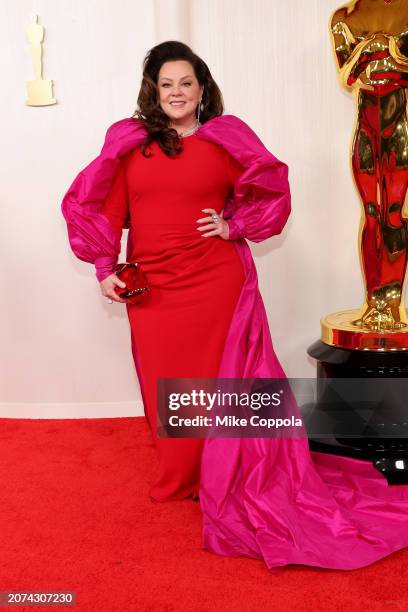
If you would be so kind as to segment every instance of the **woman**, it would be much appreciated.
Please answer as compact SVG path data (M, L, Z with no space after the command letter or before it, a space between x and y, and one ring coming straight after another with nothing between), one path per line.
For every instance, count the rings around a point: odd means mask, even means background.
M198 438L174 439L159 438L157 434L157 381L159 377L216 377L228 327L244 281L244 274L238 253L229 239L229 224L219 215L229 191L243 169L221 146L195 137L198 122L196 112L202 101L205 87L198 82L192 63L182 59L159 64L169 51L168 43L153 51L146 61L144 82L139 97L140 108L152 127L151 136L160 133L162 138L134 149L120 160L110 192L101 209L101 213L108 218L120 234L130 213L130 228L134 239L127 255L128 261L138 261L149 280L151 291L148 302L127 306L132 335L133 350L143 390L144 405L159 457L160 473L150 492L152 499L163 501L198 495L200 467L203 439ZM201 114L219 112L222 107L220 94L215 83L208 76L205 95L209 102ZM114 287L121 283L115 273L101 279L102 294L114 301L119 301ZM155 108L156 80L160 108ZM183 141L183 152L178 149L177 134Z
M246 124L235 116L223 114L221 94L205 63L184 44L172 40L152 48L146 57L136 116L118 121L108 129L101 154L78 175L61 203L73 252L82 260L94 263L103 296L120 302L114 288L122 285L114 272L120 248L121 229L128 226L127 261L139 260L152 290L148 300L136 305L126 304L131 329L132 349L147 417L158 452L160 471L150 493L154 500L164 501L199 495L204 521L203 546L220 555L262 557L269 568L298 563L348 570L366 565L408 544L408 487L387 488L381 475L364 462L309 453L307 439L206 439L163 439L156 436L156 383L158 377L207 378L281 378L285 376L274 352L253 260L245 238L257 243L282 231L290 212L290 196L286 165L275 158ZM391 520L384 521L384 511Z

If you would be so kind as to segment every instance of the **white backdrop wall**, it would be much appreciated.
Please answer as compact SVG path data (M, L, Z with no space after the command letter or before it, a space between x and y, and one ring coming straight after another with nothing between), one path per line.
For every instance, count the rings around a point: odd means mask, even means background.
M320 335L319 318L330 311L361 306L363 290L357 246L360 205L352 180L348 155L354 116L354 100L339 87L328 34L328 19L339 3L332 0L290 0L189 0L2 0L3 93L1 97L2 137L2 161L0 168L1 265L3 284L1 327L0 417L56 417L128 416L144 413L130 348L130 331L125 309L119 304L109 305L101 295L92 266L76 259L70 250L60 207L61 199L78 172L98 154L108 125L133 113L140 84L142 60L149 47L168 39L183 40L204 58L223 93L227 113L236 114L249 124L274 154L289 164L294 211L282 235L260 244L251 244L276 351L289 377L315 377L315 367L305 350ZM33 12L46 29L43 78L53 79L57 105L38 108L25 106L25 82L34 76L25 29Z

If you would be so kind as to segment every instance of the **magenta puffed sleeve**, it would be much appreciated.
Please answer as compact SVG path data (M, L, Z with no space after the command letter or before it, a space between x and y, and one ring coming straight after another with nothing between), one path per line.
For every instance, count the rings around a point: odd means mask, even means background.
M100 213L101 200L89 200L85 194L87 186L86 175L80 173L66 195L63 204L63 211L67 224L68 236L71 248L75 255L81 260L95 265L97 279L101 281L114 271L121 246L121 235L106 217Z
M285 225L291 211L291 197L288 176L288 166L273 155L265 146L253 130L244 121L233 115L224 115L214 119L200 128L202 137L216 141L223 146L234 159L239 164L244 168L244 172L239 172L239 166L234 166L239 175L234 184L232 195L228 198L224 208L223 216L230 226L230 241L245 238L253 242L260 242L281 232Z
M288 165L278 160L271 153L245 171L240 173L235 183L233 197L230 205L233 209L232 217L228 219L230 240L245 238L253 242L257 243L281 232L285 225L291 211L291 198L288 177Z
M97 279L101 281L114 271L121 248L121 232L108 216L101 213L102 207L110 191L121 157L143 141L147 131L130 117L117 122L108 128L103 147L99 156L95 159L79 173L65 195L61 205L62 212L67 224L69 243L74 254L81 260L95 265Z

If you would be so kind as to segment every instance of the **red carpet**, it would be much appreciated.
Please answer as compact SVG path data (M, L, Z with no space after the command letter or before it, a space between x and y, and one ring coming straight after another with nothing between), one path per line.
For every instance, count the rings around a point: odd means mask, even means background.
M61 420L0 419L1 476L0 511L1 556L0 565L0 590L45 591L74 591L78 595L76 608L27 606L3 610L74 610L90 612L177 611L181 610L216 611L305 611L408 610L407 550L400 551L367 568L346 572L294 566L270 574L261 560L222 558L200 548L201 530L200 505L190 500L159 504L148 499L148 488L156 466L155 455L144 418Z

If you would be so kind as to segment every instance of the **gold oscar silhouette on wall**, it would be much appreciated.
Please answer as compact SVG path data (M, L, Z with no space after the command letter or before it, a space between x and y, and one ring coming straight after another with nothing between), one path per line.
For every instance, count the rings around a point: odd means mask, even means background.
M26 30L27 37L30 44L35 78L27 83L27 96L26 105L33 106L43 106L55 104L57 100L53 97L52 86L53 88L52 80L46 80L42 78L42 54L43 50L42 43L44 39L44 28L38 22L38 16L34 15Z

